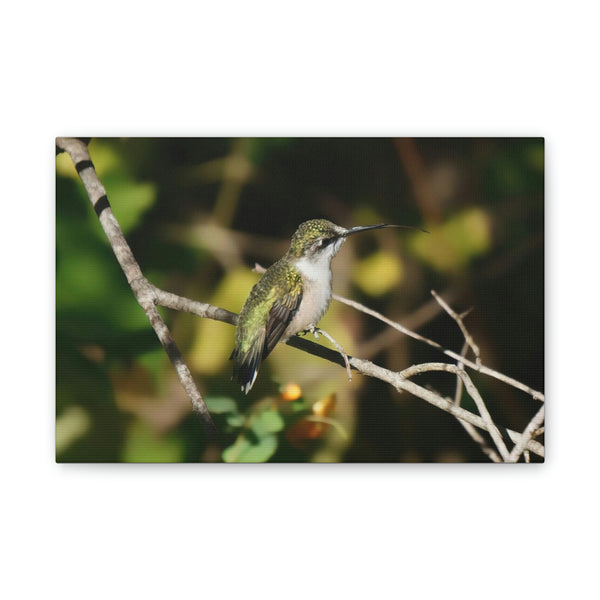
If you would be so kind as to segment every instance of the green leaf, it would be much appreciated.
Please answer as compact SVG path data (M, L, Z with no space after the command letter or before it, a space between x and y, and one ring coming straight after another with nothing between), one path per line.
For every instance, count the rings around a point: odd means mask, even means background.
M238 408L236 402L232 398L228 397L206 397L206 403L210 412L215 414L238 413Z
M239 414L230 414L226 417L226 421L229 426L233 428L239 428L243 426L244 422L244 416L238 413Z
M244 435L240 435L236 440L234 444L224 450L222 456L224 461L228 463L260 463L265 462L275 453L278 443L277 437L271 434L261 438L254 444Z
M251 427L252 431L256 434L258 438L261 438L268 434L275 433L284 429L285 425L284 421L281 415L278 411L272 409L268 409L257 415L252 422Z
M87 433L91 426L91 418L88 412L80 406L69 406L61 415L56 418L56 454L58 455L76 441Z

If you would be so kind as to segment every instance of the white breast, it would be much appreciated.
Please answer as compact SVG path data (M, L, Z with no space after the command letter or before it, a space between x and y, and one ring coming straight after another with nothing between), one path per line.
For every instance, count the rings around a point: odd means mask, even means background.
M331 255L324 255L317 261L301 258L295 265L303 276L303 294L299 309L284 333L284 338L287 338L310 327L317 324L329 306L332 293Z
M317 281L322 282L326 281L331 282L331 268L330 268L332 256L328 253L327 254L323 253L317 260L304 257L298 260L295 265L304 277L310 281Z

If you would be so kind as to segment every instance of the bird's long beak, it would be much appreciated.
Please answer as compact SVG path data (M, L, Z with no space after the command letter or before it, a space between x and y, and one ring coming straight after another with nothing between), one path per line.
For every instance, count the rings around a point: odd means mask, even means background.
M347 230L344 234L345 237L359 232L376 229L383 228L404 228L418 230L426 233L430 233L425 230L420 228L403 225L383 224L375 224L377 225L363 226L359 226L353 227Z

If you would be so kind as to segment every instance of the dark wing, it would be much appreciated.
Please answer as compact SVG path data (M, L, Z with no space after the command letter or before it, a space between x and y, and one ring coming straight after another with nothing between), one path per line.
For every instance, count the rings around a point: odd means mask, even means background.
M242 354L238 346L235 347L230 357L234 362L232 379L239 383L246 394L252 387L256 378L262 359L265 333L264 328L259 334L256 340L251 344L247 353Z
M302 296L301 292L294 294L290 294L281 301L276 301L269 314L266 330L266 334L263 355L263 360L267 357L277 344L296 313L300 304Z
M281 338L297 311L302 297L302 280L300 274L294 269L289 269L286 264L279 261L266 271L259 283L255 285L241 312L237 330L236 345L230 357L234 360L233 377L246 393L252 388L262 361L268 356Z

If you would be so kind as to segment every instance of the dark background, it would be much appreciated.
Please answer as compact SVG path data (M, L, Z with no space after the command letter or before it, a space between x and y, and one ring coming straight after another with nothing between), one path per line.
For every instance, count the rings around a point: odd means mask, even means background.
M94 139L89 150L116 216L145 275L159 287L238 312L256 276L250 271L255 262L268 266L286 251L288 240L300 221L322 216L344 226L384 222L425 227L429 235L407 230L364 233L347 242L334 262L334 291L363 303L459 353L463 340L456 324L431 301L430 289L440 292L458 312L474 307L466 322L480 348L483 363L539 390L544 390L544 148L542 139L405 139L214 138L208 139ZM343 369L290 348L278 347L263 366L255 387L246 398L230 380L233 326L162 310L222 433L218 445L206 445L199 422L153 332L132 295L67 155L57 157L56 252L57 460L147 462L237 460L310 461L488 461L454 418L407 394L400 395L383 383L357 375L349 384ZM389 330L383 324L334 301L321 325L351 353L397 371L419 362L447 360L435 350ZM530 397L495 380L471 374L497 424L522 430L538 406ZM447 374L427 374L414 380L453 398L456 380ZM329 423L306 421L316 402ZM281 394L292 383L300 386L300 396L294 400ZM462 406L475 410L465 393Z

